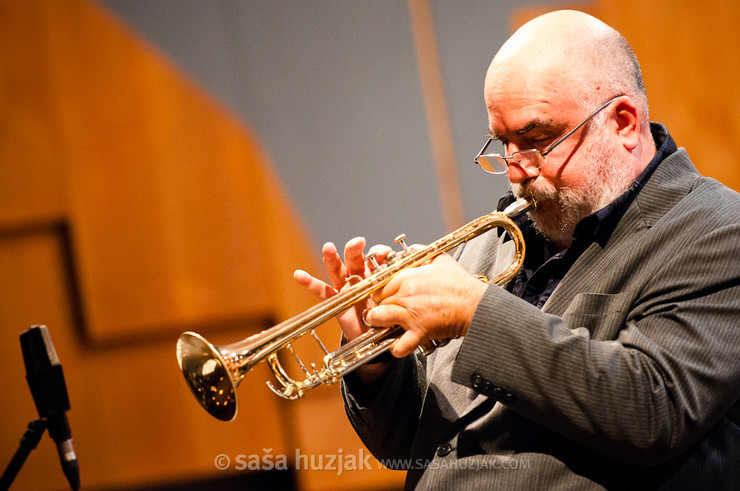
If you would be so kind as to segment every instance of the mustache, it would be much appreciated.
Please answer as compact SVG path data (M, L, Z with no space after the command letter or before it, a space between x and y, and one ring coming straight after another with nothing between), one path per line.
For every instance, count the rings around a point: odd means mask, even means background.
M529 182L518 184L511 183L511 190L515 197L524 199L535 206L545 201L559 201L560 193L557 189L536 189Z

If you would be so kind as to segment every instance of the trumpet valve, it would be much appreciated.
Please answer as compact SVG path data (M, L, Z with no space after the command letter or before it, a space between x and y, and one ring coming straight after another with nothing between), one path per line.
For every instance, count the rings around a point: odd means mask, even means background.
M410 252L409 248L405 242L406 234L400 234L394 239L394 243L400 244L403 250L399 252L400 251L390 251L386 257L386 264L390 265L395 261L402 258Z
M370 262L371 266L372 265L373 269L376 269L380 267L379 263L375 257L375 253L370 253L364 256L364 261L366 262Z
M406 243L405 244L406 234L400 234L394 239L394 243L401 245L403 249L404 253L408 253L409 249Z

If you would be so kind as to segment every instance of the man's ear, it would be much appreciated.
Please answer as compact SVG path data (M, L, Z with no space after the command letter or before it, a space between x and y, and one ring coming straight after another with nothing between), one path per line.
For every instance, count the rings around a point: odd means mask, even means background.
M633 100L627 96L622 96L616 103L614 110L613 116L616 123L617 137L626 150L631 151L637 147L640 139L641 125L637 107Z

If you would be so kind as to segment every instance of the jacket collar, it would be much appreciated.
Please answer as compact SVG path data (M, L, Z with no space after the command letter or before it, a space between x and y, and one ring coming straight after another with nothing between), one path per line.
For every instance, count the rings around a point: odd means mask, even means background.
M689 158L685 148L680 148L664 160L655 171L653 176L645 183L644 188L636 197L635 201L627 211L629 215L639 216L647 228L651 227L682 199L691 189L694 184L701 176Z

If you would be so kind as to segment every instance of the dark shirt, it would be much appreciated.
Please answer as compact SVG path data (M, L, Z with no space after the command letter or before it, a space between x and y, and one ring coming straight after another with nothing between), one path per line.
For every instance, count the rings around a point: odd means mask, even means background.
M651 132L657 148L656 154L649 164L624 193L604 208L582 219L577 225L573 234L573 242L568 249L556 252L553 244L536 230L530 218L525 214L515 220L522 232L526 243L527 251L523 265L516 277L505 286L507 290L541 309L563 277L578 258L591 244L597 243L603 248L629 205L645 184L654 170L665 158L677 150L677 146L665 127L658 123L651 123ZM500 200L498 209L502 210L506 205L514 200L513 194L509 193Z

